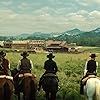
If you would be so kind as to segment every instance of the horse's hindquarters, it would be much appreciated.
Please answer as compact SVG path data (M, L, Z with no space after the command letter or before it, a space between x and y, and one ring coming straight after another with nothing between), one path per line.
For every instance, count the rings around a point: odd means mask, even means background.
M96 78L91 78L87 80L86 87L86 94L88 98L88 100L93 100L93 98L97 98L94 100L100 100L100 80ZM97 97L94 97L95 96Z
M12 80L11 80L4 78L5 79L0 79L0 100L10 100L13 92L13 84Z
M31 77L24 77L23 84L23 92L26 99L24 100L35 100L36 93L37 89L37 82L35 78Z
M96 84L95 83L95 78L90 78L92 79L88 79L87 82L86 86L87 88L87 93L89 96L93 96L95 93Z
M57 78L53 77L45 77L43 82L42 85L44 91L57 92L58 90L58 83Z
M100 100L100 80L97 80L96 83L96 100Z

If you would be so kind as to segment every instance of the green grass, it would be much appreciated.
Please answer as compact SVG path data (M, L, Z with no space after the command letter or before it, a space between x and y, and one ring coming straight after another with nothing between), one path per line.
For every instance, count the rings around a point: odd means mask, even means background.
M78 54L72 54L62 53L58 53L54 54L55 56L54 60L55 60L58 66L59 71L58 71L57 75L58 75L60 81L59 82L59 90L57 94L57 100L85 100L83 95L82 97L79 93L80 79L82 78L83 74L84 66L86 61L89 57L90 53L90 49L88 52L86 52ZM37 76L37 80L39 80L39 79L43 73L44 71L43 67L45 60L47 60L46 54L42 53L38 53L36 54L30 54L29 58L32 60L34 67L32 71L32 73L36 74ZM11 65L11 69L15 68L17 65L19 59L21 59L20 53L11 53L13 52L9 53L11 52L7 53L7 57L10 61ZM44 93L41 89L40 93L37 93L37 100L44 100ZM100 54L98 53L97 55L97 57L98 55L97 60L99 63L100 65ZM98 76L100 76L100 66L99 64L98 71ZM96 48L94 51L96 51L97 50L97 52L99 51Z

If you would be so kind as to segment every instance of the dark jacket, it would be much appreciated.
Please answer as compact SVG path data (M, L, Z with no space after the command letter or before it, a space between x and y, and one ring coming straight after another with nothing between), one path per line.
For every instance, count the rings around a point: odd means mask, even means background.
M97 68L96 61L92 60L89 60L87 63L87 71L88 73L92 73L96 72L96 66Z
M58 70L56 63L56 62L51 59L50 59L46 61L45 60L44 66L44 70L45 68L46 72L52 72L56 73Z
M25 58L21 59L20 71L21 70L30 70L32 66L31 65L30 60L28 58Z

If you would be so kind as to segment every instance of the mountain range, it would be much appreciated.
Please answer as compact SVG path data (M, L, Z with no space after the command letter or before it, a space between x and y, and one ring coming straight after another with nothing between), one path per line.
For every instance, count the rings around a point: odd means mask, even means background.
M95 30L87 31L89 32L82 31L76 28L74 29L62 32L54 33L55 32L49 33L37 32L31 33L33 34L23 33L22 34L15 36L6 36L8 37L2 36L4 37L0 36L0 40L29 40L27 39L34 40L46 40L50 39L57 40L63 40L68 42L69 43L75 42L79 45L87 45L96 46L100 46L100 28L96 28Z
M88 31L89 32L82 31L76 28L71 30L66 31L59 33L61 32L57 33L53 33L55 32L50 33L36 32L35 32L31 34L24 34L24 33L20 35L14 37L20 38L24 38L22 39L29 38L34 38L32 39L36 38L39 39L37 38L42 38L46 39L51 38L56 38L60 37L61 38L62 36L62 39L66 37L71 37L75 36L73 37L77 36L81 36L79 37L83 36L87 36L85 37L89 36L87 37L96 36L94 35L100 36L100 28L98 28L94 30Z
M25 34L18 35L17 37L20 38L28 38L26 37L31 38L29 37L34 38L43 38L48 39L49 38L58 37L62 35L71 35L72 36L77 35L82 33L84 32L79 30L79 29L76 28L74 29L60 33L53 33L55 32L49 33L45 33L39 32L35 32L31 34L30 35L25 33Z

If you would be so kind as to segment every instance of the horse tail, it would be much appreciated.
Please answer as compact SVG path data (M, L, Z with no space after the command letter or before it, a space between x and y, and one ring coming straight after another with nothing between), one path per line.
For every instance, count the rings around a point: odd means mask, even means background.
M30 82L31 86L31 91L34 92L38 91L37 90L37 83L36 85L35 81L31 80L31 84ZM33 91L33 90L34 90L35 91Z
M100 100L100 80L96 82L96 100Z
M4 100L10 100L10 93L9 89L10 91L9 84L6 82L4 85L4 89L3 87L4 91L4 95L2 96L4 96Z
M36 96L37 88L37 81L34 77L34 79L32 79L30 84L31 88L31 98L32 100L36 100Z

